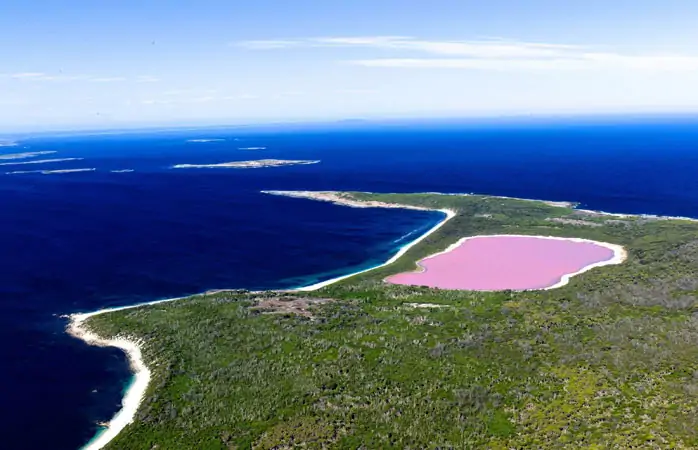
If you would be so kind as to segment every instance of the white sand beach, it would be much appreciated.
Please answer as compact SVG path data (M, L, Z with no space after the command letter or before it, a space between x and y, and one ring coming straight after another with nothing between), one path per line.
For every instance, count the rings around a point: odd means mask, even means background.
M89 313L76 314L70 315L69 333L91 345L102 346L110 346L122 349L128 356L135 379L126 392L121 409L108 424L107 428L90 441L82 450L100 450L124 429L128 425L134 421L135 415L146 393L151 377L151 373L143 359L141 346L143 342L124 336L108 339L101 338L83 325L88 318L101 314L180 300L187 297L180 297L115 308L108 308ZM425 233L403 247L392 257L384 263L374 267L292 290L295 291L308 292L314 291L363 273L391 264L396 261L413 247L438 230L456 215L456 211L448 209L432 209L414 206L371 201L361 202L345 197L335 192L279 191L262 191L269 194L324 201L351 207L366 208L393 208L432 211L439 211L445 214L444 219ZM606 246L614 251L614 257L610 260L590 265L576 273L567 275L556 285L548 289L552 289L563 286L568 283L571 277L600 266L621 263L628 257L624 248L618 245L591 241L597 244ZM560 238L550 237L555 239L586 240L574 238ZM446 249L459 245L462 240Z
M128 357L133 375L133 380L126 392L122 402L122 407L108 423L106 428L98 434L81 449L83 450L98 450L104 447L128 425L133 422L136 413L144 397L151 378L151 373L143 359L141 348L142 342L126 336L121 336L111 339L103 339L84 326L84 322L89 318L101 314L180 300L184 297L154 301L136 305L104 309L88 313L73 314L69 316L70 322L67 330L69 334L91 345L103 347L115 347L124 351Z

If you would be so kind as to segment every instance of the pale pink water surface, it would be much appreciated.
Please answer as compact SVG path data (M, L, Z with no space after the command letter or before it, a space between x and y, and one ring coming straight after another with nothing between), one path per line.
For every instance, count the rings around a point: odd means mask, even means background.
M577 272L589 265L610 260L615 256L613 250L590 242L578 242L567 240L512 236L484 236L466 240L449 252L427 258L419 262L423 271L398 274L387 278L387 282L395 284L427 286L444 289L461 290L519 290L547 288L559 283L564 275Z

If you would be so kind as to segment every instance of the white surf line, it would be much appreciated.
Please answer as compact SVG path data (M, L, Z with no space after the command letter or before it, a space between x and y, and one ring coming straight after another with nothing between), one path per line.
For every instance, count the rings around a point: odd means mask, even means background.
M517 292L556 289L567 285L572 277L581 274L598 267L621 264L627 260L628 255L626 249L621 245L581 238L534 235L501 234L495 235L480 235L464 237L452 244L443 251L436 253L417 261L418 269L410 273L422 273L426 271L426 267L421 263L427 260L450 252L461 246L465 241L482 238L517 237L556 240L580 243L589 243L609 249L613 252L613 257L607 260L596 262L588 265L573 273L564 274L559 282L551 286L535 289L519 290ZM475 292L498 292L503 290L492 291L478 290Z
M404 246L392 257L388 261L370 268L358 271L353 273L303 287L295 289L293 290L298 291L308 292L317 290L346 279L392 264L405 254L413 247L430 235L435 232L456 215L456 212L450 209L433 209L432 211L438 211L443 213L447 216L432 228L415 240ZM382 206L373 206L376 207L384 207Z
M679 220L695 222L698 221L698 219L690 217L682 216L670 216L650 214L635 214L613 213L609 212L585 209L575 209L576 210L590 215L601 216L605 216L619 218L641 218L661 220Z
M85 328L84 323L88 318L101 314L176 301L195 296L196 295L147 302L134 305L101 309L95 312L74 314L70 315L69 333L91 345L121 348L128 355L135 380L125 394L122 404L122 409L112 418L106 430L96 435L82 450L100 450L112 440L128 425L134 421L135 415L142 402L150 381L151 374L142 357L141 341L127 337L117 337L113 339L104 339ZM400 249L394 256L384 263L367 269L311 285L290 290L305 292L314 291L357 275L394 263L411 248L439 229L457 214L453 209L433 209L397 204L360 202L352 199L339 199L317 198L301 195L286 195L287 191L267 191L266 193L313 200L328 201L342 206L382 208L394 208L443 212L446 217L420 237ZM622 251L621 262L610 262L620 257L615 252L614 259L590 266L597 267L601 265L618 264L624 261L627 255L623 247L595 241L589 241L600 245L617 247ZM558 285L546 289L563 286L569 282L570 277L594 268L589 266L576 273L565 276ZM430 256L426 259L451 250L458 243L452 244L447 250ZM588 242L584 239L549 237L555 239L577 239ZM205 295L208 291L198 295Z
M120 336L110 339L104 339L83 326L87 319L101 314L132 309L185 299L193 296L187 296L153 301L125 306L107 308L87 313L80 313L69 315L70 323L68 327L68 333L90 345L105 347L114 347L119 348L125 352L129 359L134 381L127 390L122 401L122 407L109 422L107 428L98 434L80 450L100 450L112 440L128 425L134 421L135 415L145 396L151 377L151 372L143 360L141 348L142 341L126 336ZM356 275L391 264L404 254L412 247L440 228L449 220L456 215L455 211L447 209L433 209L419 208L422 210L443 212L446 216L443 220L417 239L401 248L391 259L380 265L371 268L304 287L294 289L290 291L313 291ZM375 207L397 208L397 204L388 206L370 206ZM405 209L415 209L407 204ZM199 295L203 295L212 291L207 291Z
M104 347L115 347L124 351L128 357L134 380L128 388L122 401L122 407L109 422L105 430L98 432L81 450L100 450L112 440L128 425L134 421L135 415L143 400L151 378L151 373L143 359L141 349L142 341L126 336L120 336L110 339L104 339L83 326L84 322L91 317L101 314L180 300L188 297L178 297L169 299L159 300L128 306L108 308L88 313L81 313L69 315L70 323L67 330L69 334L84 341L90 345Z
M544 290L550 290L562 287L568 284L572 277L582 274L595 268L611 265L617 265L621 264L627 260L628 254L626 250L623 246L616 244L579 238L562 238L549 236L543 238L550 239L565 240L582 243L589 243L610 249L615 254L611 259L590 264L573 273L563 275L560 281L554 285L541 289Z

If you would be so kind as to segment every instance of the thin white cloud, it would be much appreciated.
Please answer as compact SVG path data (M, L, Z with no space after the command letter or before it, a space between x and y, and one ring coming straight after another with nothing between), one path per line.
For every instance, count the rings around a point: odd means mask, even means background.
M253 94L240 94L238 95L230 95L221 97L222 100L249 100L261 98L257 95Z
M46 74L39 72L24 72L22 73L16 73L8 75L12 78L19 79L29 79L45 77L47 75Z
M247 41L243 41L230 44L236 46L246 48L252 50L261 50L280 49L298 46L303 44L302 42L297 40L251 40Z
M218 91L214 89L174 89L168 90L163 92L162 95L167 96L179 96L186 95L203 94L208 95L217 93Z
M204 96L190 97L168 96L164 98L153 99L149 99L141 100L139 104L148 105L163 105L186 104L192 104L207 103L226 99L226 97L219 97L208 95Z
M405 36L360 36L356 37L322 37L277 41L244 41L237 44L241 47L258 50L280 49L294 47L360 47L389 50L430 53L434 54L486 58L495 58L512 57L516 58L547 57L554 57L579 48L572 45L495 40L455 41L437 41L423 40Z
M384 58L355 60L347 61L351 64L367 67L391 68L454 69L490 70L499 71L532 70L602 70L623 69L672 72L677 71L698 71L698 57L677 57L627 56L611 54L605 54L602 58L598 55L588 56L583 55L578 58L534 59L487 59L465 58Z
M217 100L217 98L213 96L204 96L200 97L197 97L188 99L188 102L193 103L206 103L211 102Z
M363 36L361 37L324 37L308 39L306 42L318 44L336 45L343 46L392 46L394 43L401 42L415 41L414 38L403 36Z
M545 58L558 56L576 48L575 46L540 43L499 41L433 41L423 40L407 37L366 37L362 38L317 38L312 41L323 44L342 46L367 47L400 51L421 52L442 55L462 56L478 58Z
M375 89L340 89L335 92L339 94L358 95L369 95L376 94L380 93L380 91Z
M129 81L128 78L121 76L99 76L79 74L75 75L65 74L61 72L56 74L51 74L40 72L21 72L17 73L0 75L0 77L9 78L19 81L26 82L60 82L81 81L98 83L121 82ZM140 77L134 80L137 81L141 81Z
M156 77L152 76L139 76L136 78L136 82L141 83L151 83L160 81L160 79Z
M616 52L600 52L585 46L551 43L512 41L500 39L463 41L453 40L426 40L402 36L359 36L355 37L320 37L278 41L248 41L239 43L242 47L259 50L298 47L316 48L321 47L361 48L381 52L379 56L345 61L350 64L369 67L414 68L432 68L512 71L523 70L578 70L599 69L603 70L622 69L649 71L670 71L677 72L698 70L698 55L663 55L627 54Z
M54 74L50 74L39 72L24 72L22 73L18 73L10 74L9 77L15 80L22 81L40 82L41 81L65 81L86 80L90 78L90 77L83 75L72 75Z
M91 82L102 83L127 81L128 80L124 77L96 77L88 79Z

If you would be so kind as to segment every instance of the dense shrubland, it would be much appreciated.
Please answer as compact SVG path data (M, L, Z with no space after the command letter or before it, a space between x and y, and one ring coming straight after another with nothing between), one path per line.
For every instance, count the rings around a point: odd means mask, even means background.
M698 444L698 222L644 218L611 218L533 202L496 198L425 195L354 195L359 198L458 210L458 215L392 265L347 280L314 293L271 293L221 292L172 303L105 314L90 319L89 325L103 336L127 335L143 339L145 358L153 372L153 380L135 422L110 444L110 449L381 448L693 448ZM539 234L590 238L624 245L630 253L626 264L591 270L557 291L474 293L382 284L384 276L414 267L414 261L442 249L463 236L487 233ZM282 302L305 296L324 300L308 303L308 314L254 307L270 297Z

